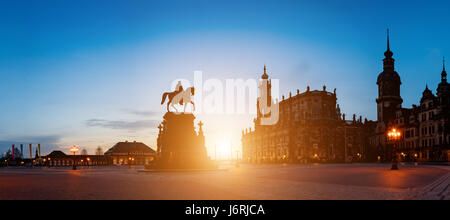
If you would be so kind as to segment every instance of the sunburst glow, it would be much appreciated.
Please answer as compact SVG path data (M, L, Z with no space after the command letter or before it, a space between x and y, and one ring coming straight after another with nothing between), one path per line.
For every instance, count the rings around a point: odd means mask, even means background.
M232 159L232 150L231 141L228 139L224 139L218 141L215 148L215 152L214 153L217 160L223 160Z

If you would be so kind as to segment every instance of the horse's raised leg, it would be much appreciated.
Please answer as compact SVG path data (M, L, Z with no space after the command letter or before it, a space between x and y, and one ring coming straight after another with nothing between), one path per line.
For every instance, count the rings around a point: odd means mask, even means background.
M186 112L186 108L187 104L184 104L184 114Z
M190 101L190 102L193 106L193 111L195 111L195 105L193 101Z

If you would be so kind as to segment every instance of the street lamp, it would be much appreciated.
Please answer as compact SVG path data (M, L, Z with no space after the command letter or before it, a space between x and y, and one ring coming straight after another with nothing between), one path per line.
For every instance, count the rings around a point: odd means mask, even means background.
M391 170L398 170L397 150L397 146L395 145L398 145L401 138L401 132L397 131L394 127L392 130L388 132L388 140L391 142L393 142L393 148L392 165Z
M74 154L73 165L72 169L74 170L78 169L76 168L76 164L75 155L77 151L78 153L79 148L75 146L73 146L70 148L70 152L72 152Z
M236 162L235 166L238 167L239 167L239 150L234 151L236 152Z

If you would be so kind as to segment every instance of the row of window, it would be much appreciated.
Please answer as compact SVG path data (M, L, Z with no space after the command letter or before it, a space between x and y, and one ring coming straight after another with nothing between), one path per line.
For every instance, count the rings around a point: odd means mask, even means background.
M432 126L428 127L422 127L422 136L428 135L429 134L431 135L435 133L435 126Z
M425 139L423 140L422 141L422 147L427 147L436 145L436 140L434 139Z
M426 127L426 126L421 128L421 136L432 135L434 135L436 132L436 128L433 124L432 126ZM416 129L410 129L405 132L405 138L418 137L419 137L419 135L416 131ZM439 125L438 133L442 131L442 126Z
M405 138L408 138L415 137L419 136L416 131L416 129L410 129L412 130L407 130L405 133Z
M444 144L444 142L443 137L439 137L438 139L431 138L427 139L423 139L420 146L423 147L430 147L438 145L440 145ZM419 146L419 142L418 140L416 141L407 141L401 144L401 148L402 147L410 148L411 149L416 147Z
M435 114L433 113L435 112L427 112L429 113L425 113L421 114L421 122L424 122L429 120L433 120ZM404 119L402 118L398 119L397 118L395 122L398 124L402 124L404 123ZM410 116L409 121L410 123L414 123L415 119L414 116ZM401 117L401 113L399 113L398 112L397 117Z
M425 103L422 105L422 109L426 109L434 107L434 106L433 102L427 102L429 103Z
M422 127L421 130L421 136L431 135L435 134L435 126L430 126L428 127ZM405 132L405 138L419 137L419 135L416 131L416 129L410 129Z
M434 116L434 112L430 112L427 114L428 113L423 113L422 116L422 123L423 121L432 120Z

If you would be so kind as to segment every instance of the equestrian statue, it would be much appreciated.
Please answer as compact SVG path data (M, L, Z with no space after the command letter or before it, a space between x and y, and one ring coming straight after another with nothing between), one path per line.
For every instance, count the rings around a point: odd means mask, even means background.
M176 111L178 114L178 110L175 106L175 104L183 105L184 107L184 112L186 112L186 107L189 102L193 105L193 111L195 111L195 105L193 101L192 100L192 96L194 96L195 92L195 91L194 87L190 87L185 90L183 90L183 86L182 86L180 81L178 81L178 83L174 92L167 92L163 94L161 104L162 106L165 102L168 96L167 111L170 112L170 107L173 107Z

